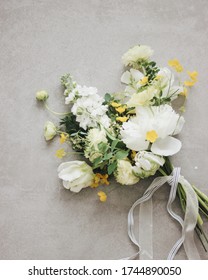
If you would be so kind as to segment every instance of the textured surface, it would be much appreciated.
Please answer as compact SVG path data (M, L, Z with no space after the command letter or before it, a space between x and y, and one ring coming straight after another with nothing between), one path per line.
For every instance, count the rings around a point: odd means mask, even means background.
M49 104L57 111L68 110L63 104L62 90L58 78L64 73L70 71L79 83L98 87L100 94L121 90L120 77L123 70L120 57L131 46L139 43L150 45L155 51L154 59L161 65L165 65L168 59L177 57L189 70L199 70L199 83L190 95L187 103L186 124L180 138L183 142L183 149L173 158L175 165L181 166L184 176L207 193L208 139L207 121L208 117L207 78L208 68L207 64L208 50L208 2L204 0L157 0L127 0L110 1L94 0L0 0L0 75L1 79L0 86L1 163L0 168L0 259L117 259L132 255L135 251L127 236L127 214L131 205L143 192L151 181L145 181L133 187L118 187L113 181L109 191L109 200L104 204L99 203L95 191L87 188L78 194L74 194L64 189L57 177L56 169L60 161L54 157L55 150L61 145L56 140L48 144L43 139L42 128L47 119L57 120L36 103L34 96L37 90L46 89L50 94ZM164 186L154 197L154 239L155 259L162 259L166 257L169 250L180 234L180 228L166 214L166 203L168 196L168 187ZM185 260L185 254L182 248L176 258ZM199 243L202 259L208 259Z

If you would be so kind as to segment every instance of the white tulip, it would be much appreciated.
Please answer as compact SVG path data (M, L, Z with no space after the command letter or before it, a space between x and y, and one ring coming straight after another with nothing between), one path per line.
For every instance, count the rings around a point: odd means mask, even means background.
M89 187L89 186L93 183L94 175L92 168L86 163L82 161L69 161L71 162L66 162L59 165L58 170L58 177L63 180L63 186L67 189L71 190L73 192L78 192L83 188Z

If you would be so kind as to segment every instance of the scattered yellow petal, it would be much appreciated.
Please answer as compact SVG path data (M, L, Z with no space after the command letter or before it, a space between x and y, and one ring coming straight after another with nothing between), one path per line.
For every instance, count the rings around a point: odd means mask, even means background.
M62 145L65 141L66 143L67 137L68 139L68 134L62 133L61 132L60 138L60 142Z
M158 135L155 130L151 130L153 131L148 131L146 134L146 140L147 140L152 143L153 143L157 140L158 136Z
M101 202L105 202L107 200L107 196L105 192L101 191L100 191L97 193Z
M174 70L178 72L182 72L183 71L183 67L180 63L178 59L173 59L168 61L168 65L174 69Z
M113 101L112 103L111 101L111 106L116 108L121 106L122 105L118 103Z
M56 154L56 157L60 158L60 159L64 157L66 154L65 150L63 149L59 149L58 151L57 149L55 156Z
M139 81L139 85L140 84L143 86L147 84L148 82L148 78L149 77L145 76Z
M125 112L126 108L124 107L119 107L115 108L116 111L121 114L121 113Z
M188 90L185 86L182 92L180 92L180 93L181 96L185 96L187 99L188 94Z
M117 117L116 120L122 122L126 122L128 119L128 117Z

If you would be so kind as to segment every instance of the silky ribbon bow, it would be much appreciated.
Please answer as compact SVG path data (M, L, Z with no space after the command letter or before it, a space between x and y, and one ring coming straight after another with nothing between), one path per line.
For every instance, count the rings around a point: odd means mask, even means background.
M170 251L167 258L168 260L172 260L175 256L182 245L183 244L188 259L196 260L200 259L200 257L194 241L194 230L197 222L198 212L198 202L197 197L193 189L187 180L184 179L184 177L180 176L180 168L174 168L172 175L168 176L157 177L148 188L145 192L144 195L133 204L128 214L128 233L129 237L133 243L137 246L138 250L136 254L124 259L136 259L140 254L140 259L153 259L153 253L152 230L153 226L152 215L152 197L155 191L156 191L163 185L167 182L171 186L169 198L167 205L167 210L170 215L181 225L182 229L181 237L174 245ZM185 213L184 220L172 210L172 204L175 199L177 190L178 182L182 185L186 195L186 208ZM139 221L139 242L136 238L134 232L134 216L133 218L134 209L140 204Z

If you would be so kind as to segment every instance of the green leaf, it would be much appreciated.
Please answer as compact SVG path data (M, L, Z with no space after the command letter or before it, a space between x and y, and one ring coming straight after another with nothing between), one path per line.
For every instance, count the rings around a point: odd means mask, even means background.
M117 139L115 140L113 140L111 146L111 151L113 151L118 143L120 141Z
M116 159L120 159L119 160L123 159L127 157L129 152L127 149L127 151L123 150L121 150L117 152L116 155Z
M108 160L113 157L113 154L111 153L106 153L103 158L103 160Z
M104 142L100 142L98 145L98 148L100 152L105 153L108 149L108 144Z
M106 93L104 97L106 103L110 102L112 100L112 96L108 93Z
M102 161L102 157L101 156L97 158L93 161L93 166L95 167Z
M111 175L115 170L117 166L117 161L114 161L113 163L108 166L107 170L109 175Z

